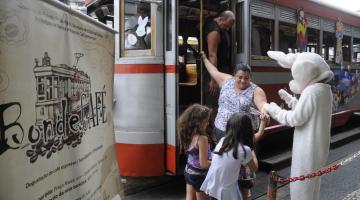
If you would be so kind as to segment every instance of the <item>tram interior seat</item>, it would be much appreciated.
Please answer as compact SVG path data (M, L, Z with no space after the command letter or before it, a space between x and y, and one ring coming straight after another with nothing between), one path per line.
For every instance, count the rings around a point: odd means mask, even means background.
M198 82L198 67L197 61L198 53L196 49L197 49L198 41L193 39L193 40L188 41L188 36L182 36L182 40L178 42L180 43L179 48L179 85L182 86L196 86Z
M186 64L186 66L181 66L179 66L184 68L185 67L185 69L180 70L180 72L179 76L181 77L180 80L179 85L182 86L193 86L197 85L197 68L196 64Z

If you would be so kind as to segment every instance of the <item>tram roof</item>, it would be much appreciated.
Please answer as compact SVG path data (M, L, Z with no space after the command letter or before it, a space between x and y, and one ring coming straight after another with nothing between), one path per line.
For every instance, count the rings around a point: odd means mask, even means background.
M355 16L360 18L360 6L357 11L353 11L349 10L336 6L334 6L334 5L322 0L308 0L310 1L318 4L324 6L334 9L335 9L342 12Z

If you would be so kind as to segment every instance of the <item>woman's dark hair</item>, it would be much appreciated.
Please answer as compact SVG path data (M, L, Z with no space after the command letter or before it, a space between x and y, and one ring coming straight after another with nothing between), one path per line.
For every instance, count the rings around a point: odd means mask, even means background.
M237 160L238 150L239 143L244 151L244 158L246 157L246 153L245 149L243 145L245 145L251 148L252 150L254 147L254 134L251 120L249 116L247 114L243 113L234 113L229 119L226 126L226 132L224 140L221 147L218 152L213 152L216 154L221 155L231 150L232 148L233 152L233 157Z
M233 75L235 75L238 71L242 70L240 71L248 72L250 75L251 77L251 69L249 65L242 63L238 63L240 64L236 64L234 68Z
M210 114L210 110L208 107L198 104L194 104L190 106L181 114L181 115L178 120L177 124L178 134L178 138L180 142L180 152L186 153L185 152L186 150L189 146L194 135L195 134L206 135L206 132L204 127L203 126L203 122L208 119L208 118Z

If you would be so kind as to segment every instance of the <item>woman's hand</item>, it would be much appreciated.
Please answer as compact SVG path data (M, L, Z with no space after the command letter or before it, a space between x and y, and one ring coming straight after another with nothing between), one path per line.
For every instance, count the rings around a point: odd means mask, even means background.
M270 117L266 111L264 110L266 109L262 109L262 111L258 111L258 110L252 107L250 107L250 111L249 112L254 115L259 117L260 120L267 122L269 122L270 118Z
M208 58L206 56L206 55L204 51L201 51L200 53L200 57L203 61Z
M263 120L267 123L265 124L268 125L270 121L270 116L267 111L264 107L263 105L260 111L259 119L262 120Z
M264 124L268 125L270 120L270 118L269 114L268 114L265 112L260 112L259 117L260 120L264 120L266 123Z

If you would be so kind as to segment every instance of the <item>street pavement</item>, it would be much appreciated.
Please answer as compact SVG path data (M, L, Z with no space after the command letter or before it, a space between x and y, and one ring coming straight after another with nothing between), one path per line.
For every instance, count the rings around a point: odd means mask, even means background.
M321 191L320 200L360 200L360 157L358 157L346 165L342 166L338 170L322 176ZM170 177L168 176L161 184L131 195L126 196L125 200L185 200L185 183L182 176ZM330 151L328 165L330 165L351 155L352 155L360 150L360 140L356 140L352 142L337 148ZM265 200L267 199L266 192L268 177L267 173L258 171L255 186L251 191L252 195L249 199ZM278 189L277 196L277 200L290 200L289 184ZM276 172L280 175L286 177L290 176L290 166Z
M360 198L360 189L356 190L358 191L351 192L353 193L347 195L343 200L359 200Z

